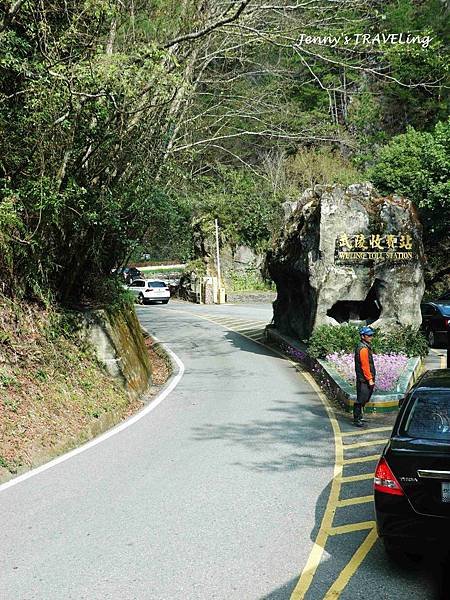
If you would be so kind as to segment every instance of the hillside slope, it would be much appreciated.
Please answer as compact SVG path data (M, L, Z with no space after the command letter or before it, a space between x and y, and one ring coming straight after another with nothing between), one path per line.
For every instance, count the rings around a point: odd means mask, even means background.
M109 376L95 357L94 350L79 336L79 324L74 313L59 311L52 307L12 301L0 296L0 480L5 480L78 445L141 408L144 403L144 399L132 399L116 381ZM150 351L153 383L159 384L164 382L169 374L168 366L158 353ZM151 341L147 340L146 345L151 347Z

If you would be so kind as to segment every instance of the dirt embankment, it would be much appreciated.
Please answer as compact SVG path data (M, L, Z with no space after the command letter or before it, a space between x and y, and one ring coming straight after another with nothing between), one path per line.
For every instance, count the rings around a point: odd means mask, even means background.
M153 388L142 398L127 394L122 386L107 373L95 356L93 348L80 337L79 321L74 313L58 311L54 308L16 302L0 297L0 481L4 481L17 474L46 461L84 442L140 409L166 380L170 374L170 364L162 350L148 337L145 342L151 363Z

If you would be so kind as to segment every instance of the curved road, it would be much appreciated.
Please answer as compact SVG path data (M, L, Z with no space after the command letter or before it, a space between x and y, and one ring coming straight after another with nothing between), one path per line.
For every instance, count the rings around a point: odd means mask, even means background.
M54 467L0 492L2 519L0 566L0 598L7 600L148 600L251 599L282 600L289 598L312 547L311 535L327 499L325 491L333 474L334 446L331 427L318 396L290 364L256 343L185 310L182 304L146 307L138 310L144 327L168 344L184 363L186 371L177 387L155 410L120 433ZM257 321L266 322L271 318L269 310L253 308L250 315ZM250 319L246 309L235 307L235 316Z

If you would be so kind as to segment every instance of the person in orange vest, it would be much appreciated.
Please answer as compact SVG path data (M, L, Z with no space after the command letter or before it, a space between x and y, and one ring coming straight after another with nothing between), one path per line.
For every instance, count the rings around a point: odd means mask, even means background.
M375 332L370 326L363 326L359 331L361 339L355 350L356 391L357 397L353 407L353 422L355 426L363 427L363 409L372 396L375 384L375 379L376 373L371 346L373 337Z

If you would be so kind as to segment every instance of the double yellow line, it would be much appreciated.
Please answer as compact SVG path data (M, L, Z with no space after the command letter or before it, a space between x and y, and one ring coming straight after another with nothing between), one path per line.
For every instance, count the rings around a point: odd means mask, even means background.
M337 508L357 504L372 502L373 496L365 496L343 500L339 500L341 484L370 479L374 477L372 473L347 477L343 477L343 471L344 465L366 462L378 459L379 455L372 455L344 460L344 449L354 449L383 444L386 439L379 439L343 445L343 437L371 433L379 433L390 430L390 426L345 433L341 432L337 419L323 392L309 373L302 372L303 376L316 391L324 406L332 426L335 446L335 460L334 473L330 493L319 531L306 564L291 596L290 600L303 600L310 587L322 557L329 536L365 530L369 530L368 535L328 590L323 600L330 600L339 598L342 592L362 562L377 540L377 535L374 521L355 523L337 527L333 527L333 520Z

